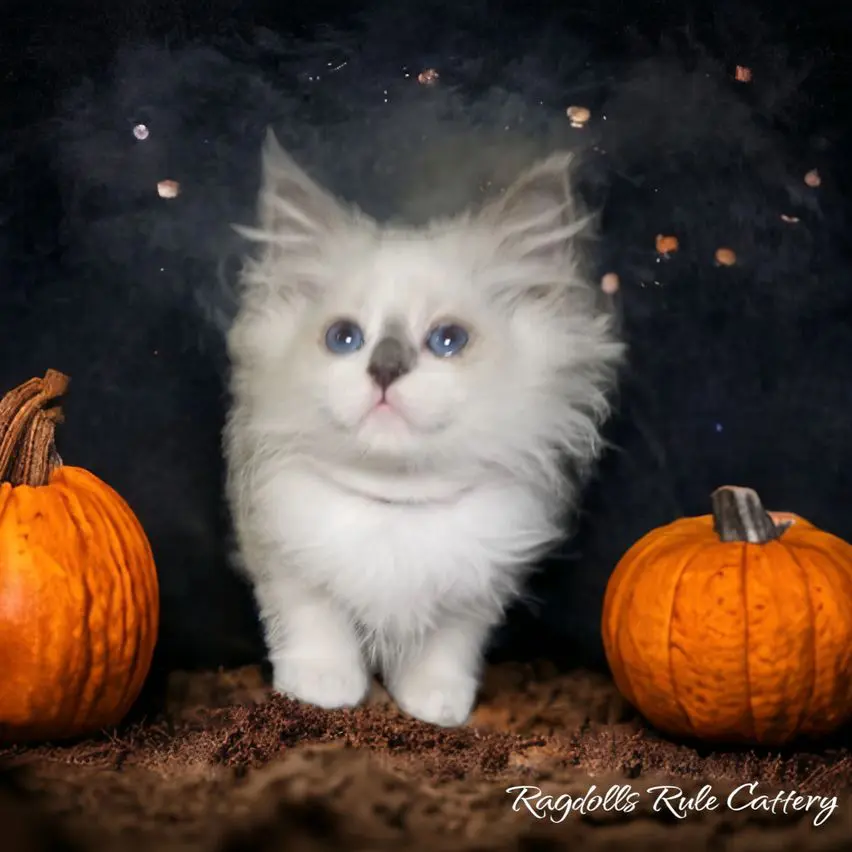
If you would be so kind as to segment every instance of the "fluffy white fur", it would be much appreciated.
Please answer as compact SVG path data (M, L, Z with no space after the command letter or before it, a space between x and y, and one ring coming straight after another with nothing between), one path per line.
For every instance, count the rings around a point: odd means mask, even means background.
M318 186L281 150L270 133L264 151L258 228L239 230L262 245L243 273L240 310L229 335L232 405L225 433L229 496L237 532L239 562L255 587L277 691L326 708L356 705L366 696L372 671L378 670L399 706L414 717L445 726L464 723L474 706L485 643L536 557L562 533L563 512L575 501L573 481L563 475L565 460L586 467L600 451L599 431L623 351L595 288L578 273L575 238L586 222L576 213L569 187L569 155L556 155L538 164L484 209L419 229L386 227L339 203ZM390 408L374 408L381 394L366 371L373 345L390 326L403 330L417 353L417 364L386 391ZM422 343L438 321L461 323L470 333L469 345L456 357L438 359ZM333 355L324 345L327 326L341 318L355 320L365 332L365 346L353 354Z

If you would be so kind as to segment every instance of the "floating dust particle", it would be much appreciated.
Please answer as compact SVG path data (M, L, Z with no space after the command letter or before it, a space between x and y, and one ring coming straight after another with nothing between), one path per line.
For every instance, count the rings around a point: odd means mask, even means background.
M821 185L821 178L817 169L813 169L806 173L804 177L804 181L807 186L814 188Z
M679 246L679 242L676 236L658 234L656 237L656 249L658 253L665 255L678 250Z
M799 217L781 213L783 214L780 215L781 220L787 223L797 223L800 221Z
M430 86L436 84L440 78L439 73L434 68L429 68L419 73L417 79L421 85Z
M180 192L180 185L177 181L171 180L163 180L158 182L157 187L158 194L161 198L172 199L178 196Z
M715 253L715 260L719 265L728 266L733 266L737 260L735 252L731 249L723 247L718 249Z
M614 295L619 290L620 284L619 276L615 273L611 272L606 274L602 277L601 284L601 288L604 293L610 295Z
M573 105L567 108L566 113L573 128L582 129L590 119L591 113L587 107Z
M133 130L133 134L136 139L140 141L144 141L149 137L150 133L148 127L144 124L141 123L134 126Z
M752 73L751 69L745 66L737 65L735 71L735 79L740 82L751 82L752 78Z

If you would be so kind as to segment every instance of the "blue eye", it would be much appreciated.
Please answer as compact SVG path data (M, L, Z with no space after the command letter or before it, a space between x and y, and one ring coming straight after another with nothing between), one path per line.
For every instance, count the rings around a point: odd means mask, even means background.
M339 320L328 327L325 337L325 344L329 351L335 354L348 354L356 351L362 347L364 342L364 336L362 330L355 323L348 320Z
M430 331L426 339L426 345L437 357L449 357L458 354L467 344L469 340L469 334L463 327L453 324L443 324L435 327Z

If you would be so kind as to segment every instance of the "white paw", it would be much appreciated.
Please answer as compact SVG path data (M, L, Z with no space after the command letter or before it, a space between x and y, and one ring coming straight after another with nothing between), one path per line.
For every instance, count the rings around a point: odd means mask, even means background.
M341 661L284 659L273 662L273 690L306 703L315 705L325 709L333 709L357 706L365 697L369 688L369 677L365 668L347 659Z
M399 678L390 691L400 709L419 720L446 727L462 726L468 719L474 706L478 684L474 678L458 676L440 676L424 673L408 673Z

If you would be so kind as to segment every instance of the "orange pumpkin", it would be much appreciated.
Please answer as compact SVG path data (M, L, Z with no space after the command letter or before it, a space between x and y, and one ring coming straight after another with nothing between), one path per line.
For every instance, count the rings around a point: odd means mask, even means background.
M815 738L830 733L852 717L852 545L791 513L766 512L754 490L725 486L712 494L713 514L680 519L652 531L635 543L621 559L609 581L604 601L602 629L605 651L617 688L646 719L665 734L720 742L778 746L800 736Z
M157 573L148 539L131 509L113 489L85 469L63 465L54 446L54 427L61 419L60 409L48 405L65 392L69 378L51 369L43 379L31 379L0 400L0 740L57 739L87 734L120 722L138 697L151 665L159 624L159 601Z

